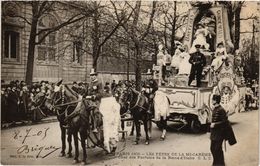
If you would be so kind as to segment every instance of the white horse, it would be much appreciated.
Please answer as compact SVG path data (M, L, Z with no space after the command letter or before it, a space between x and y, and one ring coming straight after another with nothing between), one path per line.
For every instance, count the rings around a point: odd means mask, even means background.
M163 140L165 139L167 123L167 118L170 114L169 111L169 107L170 105L169 100L166 95L166 94L161 91L156 91L154 99L154 103L155 117L154 117L156 122L162 127L163 131L161 136L161 140Z

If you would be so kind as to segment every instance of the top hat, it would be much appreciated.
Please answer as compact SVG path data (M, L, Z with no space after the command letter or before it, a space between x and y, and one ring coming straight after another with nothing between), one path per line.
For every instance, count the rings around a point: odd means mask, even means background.
M97 74L94 69L95 68L92 68L90 74L90 76L94 75L98 75Z
M63 80L61 79L60 81L55 84L58 86L60 86L62 84Z
M150 75L152 74L151 69L148 69L147 73L145 74Z
M195 48L200 48L202 46L199 44L195 44Z

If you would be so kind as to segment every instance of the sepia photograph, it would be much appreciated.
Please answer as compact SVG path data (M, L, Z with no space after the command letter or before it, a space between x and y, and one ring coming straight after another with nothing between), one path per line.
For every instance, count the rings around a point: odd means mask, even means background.
M259 95L260 1L217 1L211 0L201 1L105 0L22 0L1 0L1 133L1 165L53 165L156 166L259 166Z

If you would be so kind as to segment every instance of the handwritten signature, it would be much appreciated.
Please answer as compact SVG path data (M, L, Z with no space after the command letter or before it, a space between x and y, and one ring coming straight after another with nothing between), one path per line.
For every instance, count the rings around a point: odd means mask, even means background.
M41 137L41 139L42 141L45 137L46 139L47 133L50 128L49 127L47 128L42 129L44 130L39 130L35 132L32 131L32 128L27 129L26 128L25 133L20 131L21 130L15 131L14 132L14 136L13 138L17 140L21 138L22 138L22 144L24 144L27 138L30 137Z
M41 146L37 145L33 146L25 145L23 145L17 149L17 154L27 154L36 153L36 158L44 158L48 156L57 150L61 148L60 147L56 147L51 145L49 146Z

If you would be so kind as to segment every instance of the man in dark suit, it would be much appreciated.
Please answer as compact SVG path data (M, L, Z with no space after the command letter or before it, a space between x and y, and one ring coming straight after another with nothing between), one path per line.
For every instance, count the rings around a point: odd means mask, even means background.
M91 111L91 116L94 118L92 119L93 125L93 132L97 133L98 132L97 127L98 129L98 121L101 114L99 111L100 101L101 103L101 98L102 98L104 94L103 92L104 92L102 83L98 80L97 75L97 73L92 68L90 75L91 82L89 83L88 92L86 98L91 100L92 101L92 105L95 109Z
M224 160L224 154L222 148L222 144L225 138L226 138L226 134L225 130L228 120L226 112L222 106L220 105L221 97L220 95L213 95L212 101L213 101L214 108L212 112L212 122L210 126L211 130L211 136L210 134L211 143L210 148L213 158L213 166L223 166L225 165Z
M9 120L13 121L11 122L18 121L20 119L19 114L18 115L20 101L19 99L19 95L17 93L17 89L16 84L12 83L10 85L11 89L8 95L7 100L8 107L10 118Z
M203 67L206 65L206 60L205 55L200 52L200 45L198 44L195 45L196 51L197 52L192 53L189 60L189 63L192 64L191 71L189 77L188 85L190 86L191 83L195 78L196 75L197 84L197 87L200 87L201 83L201 79Z

